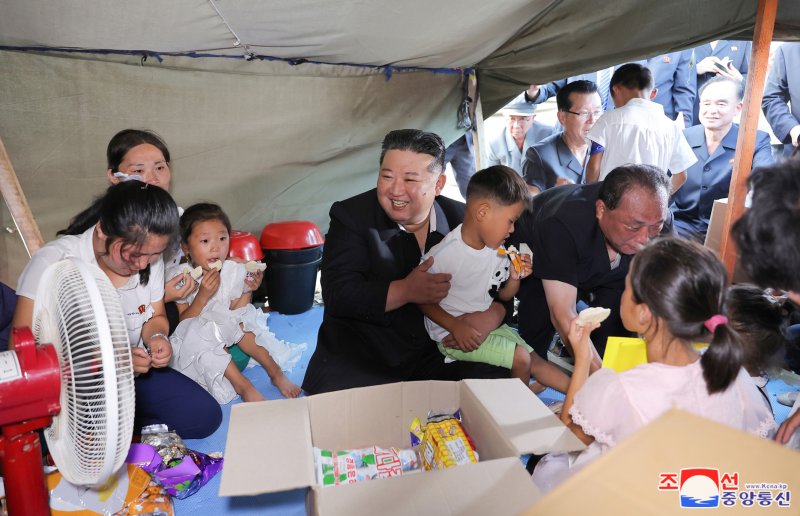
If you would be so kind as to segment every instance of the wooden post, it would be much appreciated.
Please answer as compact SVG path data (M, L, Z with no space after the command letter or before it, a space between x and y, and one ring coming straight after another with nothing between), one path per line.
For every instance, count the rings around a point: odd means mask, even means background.
M0 190L21 237L29 257L43 245L43 241L40 231L30 210L23 192L21 188L9 157L3 143L0 138Z
M472 116L474 121L472 139L473 137L473 147L476 169L472 172L476 172L482 169L482 152L484 141L484 122L481 102L478 94L477 83L477 74L473 71L470 76L469 93L474 102L472 108Z
M730 232L732 224L741 217L744 211L744 202L747 192L747 183L752 166L759 115L767 71L769 51L775 22L778 0L759 0L757 10L751 54L743 103L744 107L739 130L728 199L728 207L722 228L720 254L730 279L732 280L737 254Z

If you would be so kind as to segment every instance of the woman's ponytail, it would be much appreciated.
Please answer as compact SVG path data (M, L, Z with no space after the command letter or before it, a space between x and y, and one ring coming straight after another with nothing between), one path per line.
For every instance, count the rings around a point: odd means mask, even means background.
M713 327L711 343L701 358L703 374L709 394L724 391L737 378L744 359L744 347L740 336L726 321Z

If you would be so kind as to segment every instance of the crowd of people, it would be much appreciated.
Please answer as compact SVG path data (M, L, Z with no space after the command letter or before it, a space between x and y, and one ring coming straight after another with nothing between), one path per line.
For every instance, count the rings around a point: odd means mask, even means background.
M733 227L744 268L757 286L728 286L725 269L712 251L702 246L714 200L728 195L749 43L721 42L529 88L503 110L508 125L488 143L485 167L467 178L465 204L442 196L448 153L440 136L416 128L391 131L382 141L375 188L333 204L320 272L325 313L301 389L309 394L402 381L515 377L537 389L547 386L566 393L561 420L589 447L578 456L552 455L538 462L533 481L546 490L674 405L745 431L786 442L800 424L799 412L778 427L756 383L770 365L779 362L787 340L780 296L800 304L800 158L781 158L775 165L767 134L758 133L752 176L752 207ZM220 403L263 400L235 362L232 346L259 362L284 397L297 397L302 390L283 375L281 359L256 339L250 298L264 276L228 258L231 223L221 206L204 202L181 211L170 196L170 153L155 132L128 129L115 135L107 147L109 189L33 257L19 279L13 326L31 326L40 273L50 264L69 256L100 268L117 290L125 313L136 376L136 429L152 423L165 423L186 439L209 436L221 423ZM800 87L786 72L800 60L800 43L788 43L777 49L762 107L776 135L790 151L797 148L800 131ZM620 374L600 367L608 336L640 335L646 343L648 363ZM547 352L557 333L575 364L570 377L547 360ZM535 122L535 105L556 95L559 128ZM577 312L588 306L610 308L611 316L600 324L581 325ZM510 324L514 298L518 299L517 328ZM699 340L710 344L702 355L691 345ZM197 266L203 271L197 279L188 272Z

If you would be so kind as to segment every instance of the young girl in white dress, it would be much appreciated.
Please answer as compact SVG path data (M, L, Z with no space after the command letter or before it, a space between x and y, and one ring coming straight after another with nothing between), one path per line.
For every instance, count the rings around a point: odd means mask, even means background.
M626 329L637 333L646 341L647 363L620 373L604 368L589 376L589 366L593 356L588 334L598 325L580 326L575 318L570 326L569 339L575 350L575 365L560 419L589 447L579 454L548 454L536 466L532 480L544 491L550 490L573 472L672 408L676 407L738 429L765 437L776 428L773 417L747 371L743 368L744 350L741 339L723 314L726 291L726 272L712 251L688 240L667 238L654 241L638 253L631 264L621 302L620 315ZM711 343L701 358L691 344L704 341Z
M181 321L171 338L173 349L172 366L200 384L221 403L227 403L239 395L245 401L260 401L265 399L237 367L226 348L237 343L241 350L264 367L272 382L285 397L297 397L302 389L288 379L276 359L281 363L283 356L273 358L268 350L257 342L255 334L265 329L256 327L251 312L258 311L251 303L252 292L257 289L263 279L263 272L247 273L243 264L227 260L231 225L228 217L218 205L200 202L186 209L180 220L182 249L192 267L201 267L203 272L199 282L199 288L177 303ZM210 266L218 261L224 262L220 270ZM285 350L277 351L287 351L286 356L298 356Z

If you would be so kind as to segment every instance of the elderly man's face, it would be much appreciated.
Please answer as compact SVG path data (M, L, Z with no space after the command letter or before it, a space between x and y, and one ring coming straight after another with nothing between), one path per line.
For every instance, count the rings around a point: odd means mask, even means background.
M573 140L583 139L587 137L589 131L602 113L602 102L598 93L589 94L577 93L571 93L569 97L571 104L569 111L559 111L557 116L565 131Z
M615 210L609 210L601 200L596 201L596 214L600 228L604 235L607 242L618 252L628 255L635 254L652 239L658 236L663 226L667 208L667 197L665 191L662 197L639 186L626 191Z
M507 129L514 139L518 140L524 138L527 132L530 128L533 122L535 115L526 116L514 115L506 115Z
M418 153L407 150L388 150L384 156L377 183L377 192L379 203L389 217L395 222L404 226L412 226L423 223L428 217L436 195L440 193L445 181L445 175L440 171L430 172L429 167L434 159L431 155Z
M699 116L700 121L706 129L715 130L729 128L733 122L735 117L742 109L742 102L738 100L737 92L737 88L733 83L726 81L709 84L704 90L700 99Z

